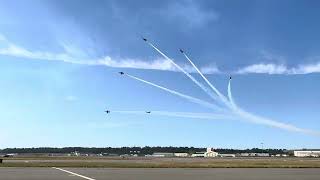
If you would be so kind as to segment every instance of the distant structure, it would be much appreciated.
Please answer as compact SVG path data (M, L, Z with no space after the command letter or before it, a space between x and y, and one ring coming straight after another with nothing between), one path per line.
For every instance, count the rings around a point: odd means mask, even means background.
M197 152L191 155L191 157L217 157L218 155L218 153L214 151L213 152L213 148L207 148L207 151L205 152Z
M177 157L188 157L190 155L187 153L174 153L174 156Z
M268 153L240 153L239 156L242 157L270 157L270 154Z
M286 154L276 154L275 157L288 157L290 155Z
M195 153L190 156L192 157L205 157L205 152L195 152Z
M232 158L237 156L234 154L218 154L218 157L232 157Z
M205 153L205 157L217 157L218 155L218 153L213 150L215 149L211 148L207 148L207 152Z
M320 157L320 150L294 150L293 153L295 157Z
M2 157L13 157L18 155L14 153L8 153L10 154L6 154Z
M72 152L68 155L71 156L80 156L81 154L77 151L73 151L75 152Z
M153 157L174 157L174 153L170 153L160 152L156 152L151 155Z

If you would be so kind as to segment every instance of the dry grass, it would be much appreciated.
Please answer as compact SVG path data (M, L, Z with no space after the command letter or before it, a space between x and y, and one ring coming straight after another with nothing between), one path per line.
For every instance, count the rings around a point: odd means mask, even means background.
M4 163L0 165L0 167L77 167L100 168L320 168L320 158L316 159L317 158L209 158L211 159L203 158L123 158L118 158L80 157L21 157L17 158L10 158L4 159Z

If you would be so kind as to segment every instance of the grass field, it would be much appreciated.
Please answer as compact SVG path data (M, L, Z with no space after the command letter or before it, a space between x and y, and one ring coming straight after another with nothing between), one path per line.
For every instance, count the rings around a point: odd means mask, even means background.
M77 167L100 168L320 168L320 158L143 158L122 158L114 157L116 158L96 157L20 157L16 158L4 158L4 162L0 166L1 167Z

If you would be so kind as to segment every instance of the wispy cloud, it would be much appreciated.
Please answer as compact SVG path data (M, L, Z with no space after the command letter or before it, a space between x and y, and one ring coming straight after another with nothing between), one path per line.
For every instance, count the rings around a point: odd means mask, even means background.
M255 64L247 66L238 70L237 73L240 74L256 73L267 74L283 74L287 73L288 70L286 66L285 65L267 64L259 63L261 64Z
M32 51L8 41L4 36L0 34L0 55L13 56L22 58L39 60L58 61L75 64L90 65L98 65L117 68L123 68L146 69L158 70L169 71L178 71L176 67L167 59L159 58L150 61L137 59L123 58L113 58L110 56L106 56L99 58L87 58L87 55L82 51L70 45L62 44L62 48L65 50L61 53L56 53L40 51ZM211 74L220 72L216 66L207 66L209 67L200 68L207 74ZM196 71L189 65L185 64L181 66L191 73Z
M216 74L221 73L219 69L216 65L211 65L204 67L200 68L200 71L205 74Z
M289 68L285 65L281 64L276 64L270 63L268 64L262 63L250 65L239 69L236 73L239 74L248 74L252 73L261 74L284 74L288 75L301 74L320 73L320 62L316 62L318 63L310 64L304 64Z
M161 59L161 58L151 61L146 61L134 59L122 59L116 60L110 57L111 56L107 56L105 57L97 60L96 63L98 65L103 65L111 67L126 68L146 69L162 70L173 71L177 71L175 67L171 64L171 62L165 59Z
M303 64L299 64L295 66L290 67L286 65L287 58L281 55L269 52L270 51L262 50L257 58L260 62L260 63L253 64L243 67L240 68L234 73L239 74L248 74L252 73L257 74L283 74L287 75L302 74L319 73L320 71L320 57L313 57L305 58L302 60L310 62L314 62L315 63Z
M110 56L106 56L98 58L88 58L88 55L80 49L76 48L69 44L62 44L63 52L59 53L55 53L44 51L32 51L11 42L4 36L0 34L0 55L3 55L17 57L28 59L55 61L60 61L73 64L92 65L97 65L118 68L124 68L145 69L169 71L179 71L169 60L163 58L159 58L152 60L146 60L126 58L114 58ZM308 64L301 64L294 67L289 67L285 64L269 63L261 63L253 64L240 68L232 73L237 74L283 74L288 75L301 74L320 73L320 61L317 61L320 57L315 57L311 59L317 62ZM200 68L201 72L205 74L218 74L231 73L222 71L215 65L208 65ZM275 57L269 53L263 53L263 57L269 59L275 59L285 61L283 57L279 56ZM188 64L183 64L181 65L188 73L195 73L196 71Z
M318 63L310 64L300 65L296 68L291 69L291 74L303 74L316 73L320 73L320 62L316 62Z
M147 69L176 71L176 68L167 60L159 58L152 61L146 61L135 59L119 59L117 60L109 56L104 57L95 59L82 59L76 58L70 54L66 52L62 53L56 53L37 51L31 51L18 46L13 44L9 44L8 47L0 49L0 54L3 55L18 57L32 59L43 60L58 61L62 61L68 63L88 65L101 65L110 67L123 68Z
M215 65L210 65L202 67L201 66L200 70L202 73L207 74L217 74L221 73L221 72L217 66ZM187 64L185 64L181 65L182 68L189 73L197 73L197 72L191 65ZM172 68L175 68L174 71L179 71L174 67Z

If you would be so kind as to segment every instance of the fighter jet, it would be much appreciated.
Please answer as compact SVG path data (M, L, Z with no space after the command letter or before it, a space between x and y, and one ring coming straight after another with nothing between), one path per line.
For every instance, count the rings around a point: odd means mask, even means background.
M126 73L122 72L119 72L120 75L124 75Z
M143 40L147 42L147 39L143 37L141 37Z
M229 79L231 80L232 78L230 75Z
M110 110L109 110L104 111L108 114L109 112L110 114Z
M185 52L181 49L178 50L182 53L183 53Z
M146 111L146 113L150 114L152 112L150 111Z

